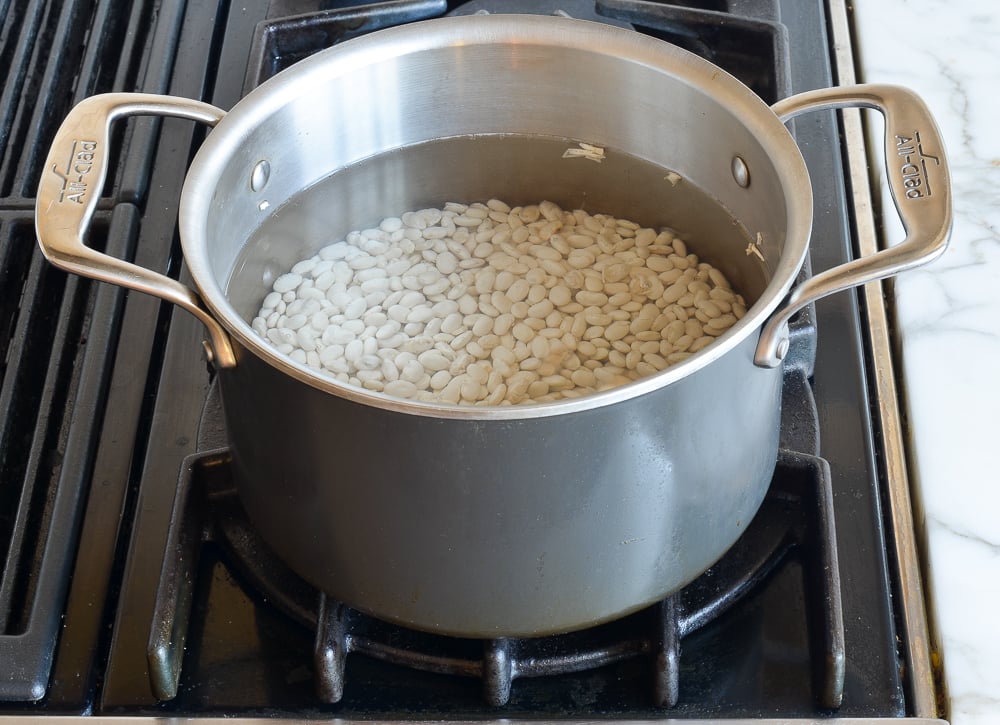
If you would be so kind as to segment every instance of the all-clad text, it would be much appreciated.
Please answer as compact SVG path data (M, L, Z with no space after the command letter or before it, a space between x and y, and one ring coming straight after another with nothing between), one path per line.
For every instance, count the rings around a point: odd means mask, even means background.
M940 164L939 158L924 152L921 143L919 131L914 131L911 136L895 134L897 155L903 160L900 170L903 185L905 189L905 196L910 199L917 199L931 196L933 192L930 185L927 172L927 160L932 161L936 166Z
M79 204L83 204L88 188L89 179L87 178L93 169L98 145L96 141L82 140L75 140L63 170L53 163L52 172L62 179L62 188L58 197L59 202L69 201Z

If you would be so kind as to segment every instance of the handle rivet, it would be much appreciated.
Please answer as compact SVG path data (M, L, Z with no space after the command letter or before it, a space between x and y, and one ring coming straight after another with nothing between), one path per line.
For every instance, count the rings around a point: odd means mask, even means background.
M776 356L778 360L783 360L786 356L789 350L790 345L790 341L788 337L783 337L778 343L776 350Z
M750 184L750 173L745 161L738 155L733 157L731 165L731 169L733 177L737 184L743 188L748 188Z
M266 160L260 160L254 167L251 173L250 180L250 186L253 191L258 192L262 190L266 185L269 179L270 173L270 163Z

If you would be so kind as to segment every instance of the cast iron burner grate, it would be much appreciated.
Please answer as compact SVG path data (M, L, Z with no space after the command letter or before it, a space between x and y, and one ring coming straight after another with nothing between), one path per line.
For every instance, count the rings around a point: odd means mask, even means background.
M723 9L694 8L688 5L640 0L472 0L460 3L443 0L395 0L360 5L352 3L347 7L327 8L320 0L271 0L268 17L256 26L243 86L244 95L269 78L305 57L342 41L380 29L446 14L507 13L556 14L634 29L686 49L725 69L743 82L769 104L790 95L791 81L787 28L778 21L777 0L726 0Z
M151 684L158 699L169 700L177 694L200 548L208 540L220 545L254 594L315 633L313 660L316 693L320 703L339 703L344 693L347 654L354 653L427 672L481 679L484 702L499 707L508 703L514 679L553 676L601 667L632 658L644 658L650 663L650 702L657 707L672 707L678 702L681 639L719 618L797 554L801 558L808 612L815 701L823 708L838 708L844 687L845 647L829 467L822 458L781 449L767 499L739 542L715 565L688 587L647 609L612 622L576 632L539 638L466 639L418 632L368 617L317 591L288 569L259 537L242 508L231 476L229 450L216 446L226 438L217 389L213 387L203 419L200 443L206 451L187 458L179 480L148 648Z
M253 0L243 3L140 0L125 13L111 0L1 2L0 125L0 245L5 256L1 345L8 352L3 387L7 431L3 497L14 504L0 510L0 549L6 554L0 585L0 660L5 666L0 708L7 717L43 717L48 713L196 717L202 715L263 717L446 720L490 720L498 711L482 705L478 686L488 642L436 640L448 648L436 656L469 663L470 676L443 676L392 665L362 654L384 626L340 609L348 623L340 649L319 646L320 661L346 662L348 678L340 705L323 707L314 692L312 654L317 622L339 611L287 570L271 570L271 589L255 586L252 573L238 573L219 523L222 510L238 504L222 458L199 457L182 491L175 490L180 462L194 449L209 374L198 353L201 324L145 296L61 277L32 252L34 192L49 137L74 101L101 91L170 92L230 108L241 95L254 25L261 19L362 4L348 0ZM854 295L840 295L803 314L810 325L793 327L793 350L785 364L781 448L817 454L819 421L813 392L822 412L823 454L832 466L843 578L843 621L850 644L841 717L903 717L912 704L898 649L912 635L898 627L895 574L880 506L882 446L868 414L863 325ZM836 673L843 654L839 620L831 635L814 626L830 615L809 611L819 561L804 523L829 504L812 502L816 459L784 453L778 471L794 470L800 481L776 485L754 524L754 532L773 519L780 532L770 571L746 589L741 601L694 631L701 603L714 599L718 567L675 598L683 644L679 701L671 718L822 718L825 685L810 687L813 673ZM100 204L93 243L112 254L173 275L180 266L174 227L178 194L199 134L188 123L139 119L116 131L114 172ZM654 677L662 620L657 607L609 625L599 634L627 659L595 671L552 677L529 677L530 656L555 658L571 637L505 644L513 687L502 717L536 720L656 719L647 685ZM742 17L783 23L790 40L792 91L828 86L838 77L830 63L832 5L821 0L677 0L682 7L653 20L617 21L705 53L772 102L767 82L756 83L776 42L758 32L758 48L711 49ZM816 189L812 255L819 270L849 260L851 241L837 123L832 113L800 120L796 128ZM174 701L155 704L146 670L152 602L161 585L157 632L176 631L182 638L155 651L154 677L180 689ZM167 574L183 574L172 592L157 582L175 494L178 511L194 510L194 519L173 526ZM735 16L694 30L662 17L694 6ZM313 51L275 43L273 73ZM672 4L600 1L604 13ZM396 631L383 647L431 636ZM461 11L462 0L436 1L433 13ZM813 319L824 328L824 344L817 360ZM493 0L502 10L531 0ZM572 16L582 0L558 3Z

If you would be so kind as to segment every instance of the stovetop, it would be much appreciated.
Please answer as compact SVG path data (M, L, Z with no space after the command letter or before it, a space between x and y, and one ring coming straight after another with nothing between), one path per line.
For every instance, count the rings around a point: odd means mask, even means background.
M122 11L113 0L41 0L0 5L0 68L5 73L0 102L0 336L5 355L0 386L0 716L127 715L382 719L562 719L903 717L915 713L894 548L887 543L885 462L868 372L865 319L853 294L838 295L799 315L785 377L780 471L793 469L792 482L774 485L754 531L776 522L777 558L711 621L691 623L714 594L705 579L673 603L681 610L676 702L666 706L655 694L658 613L642 613L639 634L626 622L613 650L635 649L594 669L513 679L504 705L483 697L483 677L441 674L385 662L379 653L409 636L397 633L348 655L342 698L325 696L315 645L327 635L318 594L295 582L273 593L245 563L267 555L241 555L229 525L216 522L217 509L234 505L225 476L203 474L211 461L224 460L224 431L212 411L213 371L203 358L199 322L157 300L62 274L44 262L33 240L33 198L49 140L71 104L99 91L138 90L200 98L227 109L256 84L320 47L392 24L452 12L494 10L502 3L397 1L359 8L351 2L256 0L240 4L145 0ZM815 0L728 0L677 3L518 0L502 4L504 11L565 12L576 17L611 19L699 53L741 78L767 101L837 81L829 22L844 6ZM176 233L177 200L189 160L205 132L185 121L140 119L116 129L112 165L89 243L180 279L186 278ZM793 129L817 187L811 265L824 270L852 255L852 228L839 123L832 113L798 118ZM835 526L836 545L823 555L800 523L827 514ZM816 570L833 566L839 576L834 635L816 621L830 619L831 606L814 608L811 600L828 598L829 583ZM438 659L479 661L483 642L452 642ZM841 667L839 708L827 694L830 671ZM149 655L157 641L166 647L166 665ZM720 578L729 558L708 572ZM353 640L375 637L362 628Z

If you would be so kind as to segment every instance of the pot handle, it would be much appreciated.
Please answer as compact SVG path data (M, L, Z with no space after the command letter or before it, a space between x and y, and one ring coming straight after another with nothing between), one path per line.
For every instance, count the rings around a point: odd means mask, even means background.
M783 122L807 111L851 107L875 108L885 117L885 161L889 187L907 236L900 244L827 270L810 278L794 289L763 327L755 353L755 364L762 367L777 367L788 351L788 321L798 310L827 295L894 275L931 261L944 253L952 225L952 203L950 177L940 133L924 102L910 90L898 86L865 84L805 92L780 101L771 108Z
M154 295L177 305L194 314L207 328L214 363L222 368L235 367L235 356L227 333L205 308L197 292L174 279L123 260L109 256L86 246L83 240L97 206L107 173L111 123L119 118L132 115L153 115L178 117L203 122L213 127L226 113L222 110L201 101L151 94L129 93L109 93L86 98L73 108L58 130L46 160L37 195L35 219L37 238L43 254L54 265L67 271Z

